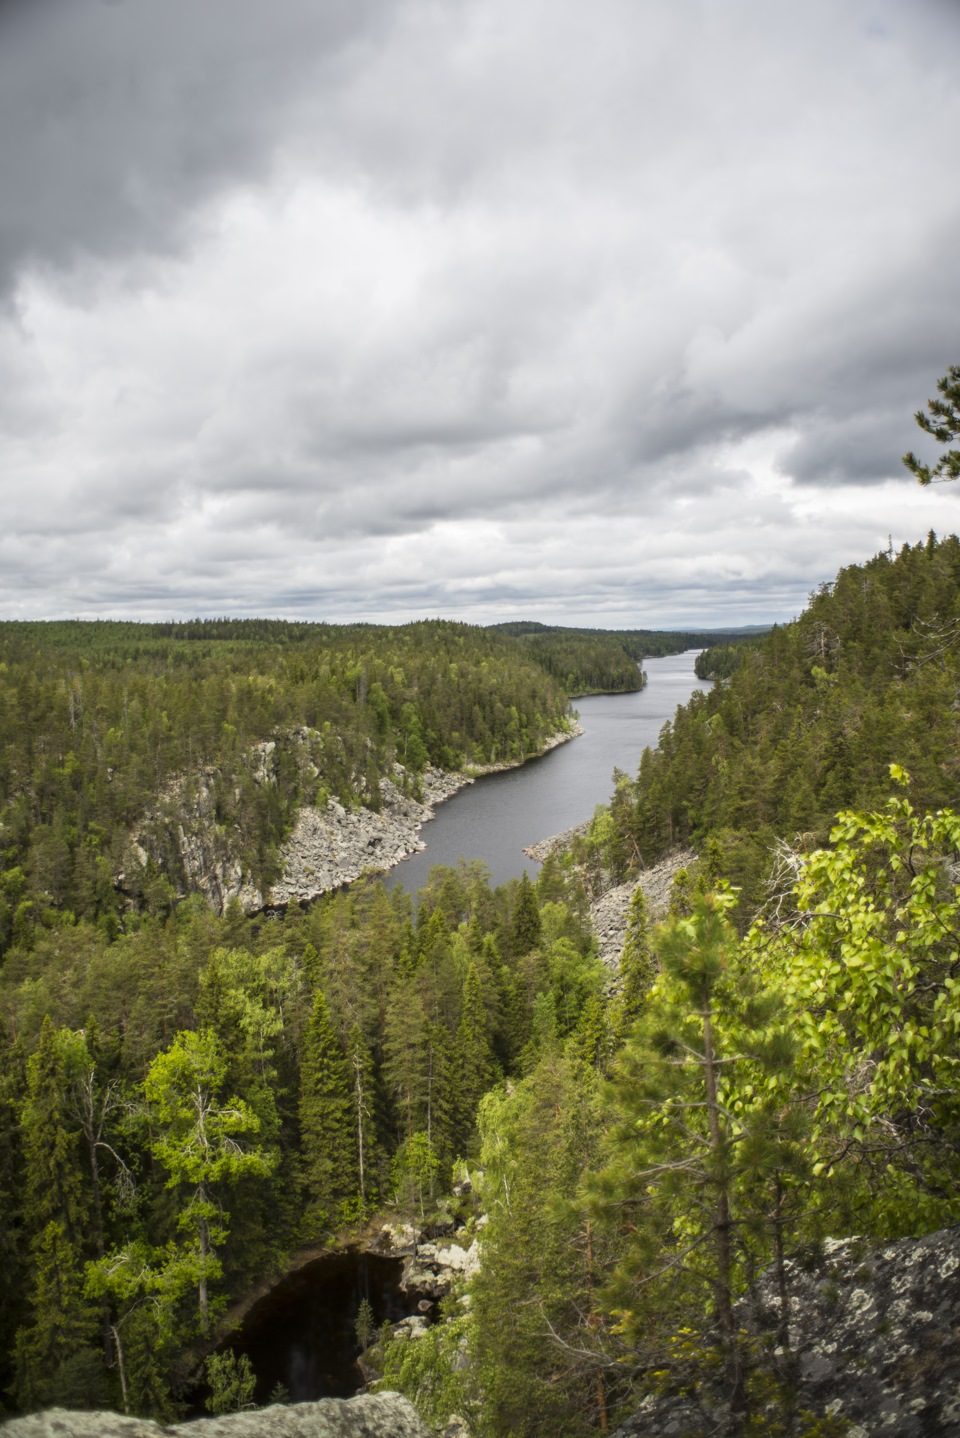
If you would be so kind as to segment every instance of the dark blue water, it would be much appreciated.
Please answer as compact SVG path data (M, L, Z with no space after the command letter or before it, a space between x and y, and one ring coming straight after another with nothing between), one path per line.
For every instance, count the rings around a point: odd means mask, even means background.
M534 876L540 867L525 856L522 849L591 817L597 805L608 801L613 791L612 771L617 767L634 777L645 746L656 746L661 727L694 690L710 689L711 681L699 681L692 670L697 650L644 661L648 680L645 689L635 694L585 697L575 702L585 734L518 768L481 778L438 807L435 819L424 825L420 835L428 847L396 867L385 879L388 888L399 882L414 892L425 883L430 868L437 864L452 865L460 858L479 859L489 868L494 885L504 883L525 871Z

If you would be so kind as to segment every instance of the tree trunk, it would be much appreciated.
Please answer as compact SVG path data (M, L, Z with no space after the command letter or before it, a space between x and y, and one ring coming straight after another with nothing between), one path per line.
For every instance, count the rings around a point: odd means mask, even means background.
M122 1345L117 1327L111 1325L110 1329L117 1357L117 1363L120 1380L124 1413L130 1414L128 1386Z
M746 1403L743 1374L737 1345L732 1290L733 1259L731 1214L729 1200L726 1145L722 1131L718 1095L718 1070L713 1045L711 1007L707 998L702 1011L704 1039L704 1061L710 1141L715 1165L715 1182L717 1189L714 1222L716 1269L715 1291L718 1323L724 1355L725 1375L728 1395L734 1417L743 1413Z
M201 1218L198 1227L198 1233L201 1261L201 1271L198 1288L199 1308L202 1329L205 1333L209 1326L209 1304L207 1274L207 1262L209 1251L209 1237L206 1219Z

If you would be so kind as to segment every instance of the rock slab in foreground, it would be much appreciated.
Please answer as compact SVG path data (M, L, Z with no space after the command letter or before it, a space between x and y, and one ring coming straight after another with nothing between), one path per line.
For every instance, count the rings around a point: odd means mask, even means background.
M430 1438L430 1434L409 1402L396 1393L384 1393L345 1400L325 1399L316 1402L271 1407L247 1413L239 1413L170 1426L113 1413L68 1411L59 1409L15 1419L2 1426L3 1438L167 1438L269 1438Z
M856 1238L828 1243L823 1263L808 1272L789 1264L791 1303L790 1344L797 1363L797 1406L821 1417L830 1416L847 1424L845 1438L960 1438L960 1229L960 1225L917 1239L901 1240L872 1251ZM701 1408L680 1397L649 1397L613 1438L719 1438L732 1432L728 1413L706 1395ZM775 1280L768 1274L760 1285L761 1310L772 1316L776 1310Z

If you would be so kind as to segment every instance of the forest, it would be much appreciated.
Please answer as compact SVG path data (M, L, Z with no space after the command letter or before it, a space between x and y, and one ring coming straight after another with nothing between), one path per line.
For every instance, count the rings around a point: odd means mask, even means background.
M527 878L493 890L481 865L435 870L416 900L371 878L286 914L213 913L198 895L174 903L152 875L134 897L114 885L118 838L170 778L199 763L222 775L223 823L245 809L250 861L265 870L300 796L320 788L358 804L399 761L412 785L424 765L521 757L564 721L580 637L540 638L433 622L386 631L223 620L181 625L2 626L3 952L0 987L0 1387L7 1412L62 1404L175 1418L204 1400L230 1407L207 1362L227 1306L302 1244L336 1243L377 1215L483 1226L481 1270L424 1338L378 1338L382 1383L407 1393L438 1430L455 1411L479 1438L606 1433L650 1393L720 1395L738 1432L829 1437L843 1428L798 1407L789 1336L789 1265L814 1263L826 1236L884 1239L956 1222L960 1155L957 764L960 717L960 540L933 536L840 572L795 622L762 635L725 635L701 663L714 688L690 699L583 835ZM637 888L616 983L599 960L588 903L597 890L633 878L682 842L700 858L676 876L665 921L655 925ZM306 728L266 799L248 774L251 745ZM773 1273L779 1304L748 1324L762 1275ZM594 673L611 673L612 644L601 636Z

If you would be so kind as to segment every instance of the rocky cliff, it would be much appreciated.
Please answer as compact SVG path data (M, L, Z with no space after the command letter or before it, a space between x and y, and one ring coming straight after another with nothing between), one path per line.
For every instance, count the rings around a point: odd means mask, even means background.
M365 870L385 871L426 846L418 833L423 825L435 816L435 806L472 781L471 776L428 768L421 777L422 803L405 795L395 782L385 779L380 782L381 810L378 814L364 808L348 810L332 799L323 808L304 806L298 813L294 827L281 851L282 877L272 886L268 902L276 906L307 902L359 877Z
M119 888L132 893L149 862L170 880L178 897L201 892L216 912L222 914L233 898L247 914L292 903L305 903L356 879L367 870L386 871L426 846L419 831L434 816L436 806L483 775L517 766L512 762L448 772L428 766L419 777L420 801L404 793L404 771L396 765L394 778L380 781L380 812L361 807L348 808L331 798L321 806L310 804L301 807L280 853L281 875L266 894L252 882L240 859L242 835L216 823L216 770L208 769L172 780L131 836L125 870L114 877ZM270 786L276 783L277 742L270 740L257 745L249 755L250 778L257 785ZM320 773L313 760L312 731L298 729L288 736L306 785L315 783ZM584 732L578 723L548 739L544 753Z
M833 1427L817 1430L863 1438L960 1438L960 1225L917 1239L905 1239L872 1249L856 1238L827 1243L822 1262L806 1267L788 1264L790 1302L789 1347L774 1347L770 1364L795 1396L795 1407L812 1415L806 1422L832 1420ZM698 1403L682 1395L658 1394L649 1396L613 1438L722 1438L735 1432L730 1413L716 1396L701 1390ZM740 1309L745 1328L761 1339L776 1329L777 1298L773 1276L769 1274L759 1285L758 1304ZM778 1414L756 1415L773 1430Z
M591 917L598 941L600 958L615 977L618 972L626 933L630 902L636 889L641 888L646 899L649 919L654 923L666 917L672 882L678 871L695 863L697 856L692 850L678 850L633 879L619 886L604 889L590 904ZM523 852L541 864L553 853L567 848L576 837L585 837L593 820L589 819L527 847ZM602 882L609 883L608 875Z
M626 934L630 903L637 888L641 889L647 904L648 919L652 922L658 922L666 916L672 882L680 869L687 868L697 860L693 851L685 850L676 852L644 872L636 879L611 889L590 904L591 917L598 942L600 958L613 975L618 974Z
M0 1428L5 1438L430 1438L430 1433L407 1400L392 1392L343 1400L327 1399L309 1403L281 1406L169 1426L112 1413L75 1412L58 1409L13 1420Z

